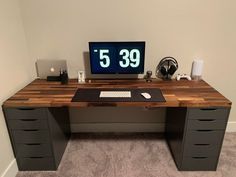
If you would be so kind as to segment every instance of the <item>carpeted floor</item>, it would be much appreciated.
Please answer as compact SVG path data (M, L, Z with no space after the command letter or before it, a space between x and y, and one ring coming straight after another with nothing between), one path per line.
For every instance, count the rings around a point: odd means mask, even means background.
M73 135L68 145L58 170L54 172L19 172L16 177L236 177L236 133L227 133L225 136L224 142L218 166L218 170L215 172L181 172L177 170L168 148L165 140L162 135L154 134L79 134Z

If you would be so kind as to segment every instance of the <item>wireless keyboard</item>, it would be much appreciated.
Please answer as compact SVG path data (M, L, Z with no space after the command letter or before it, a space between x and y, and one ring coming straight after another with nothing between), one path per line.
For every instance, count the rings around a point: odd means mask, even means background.
M99 97L102 98L131 98L131 91L100 91L100 93Z

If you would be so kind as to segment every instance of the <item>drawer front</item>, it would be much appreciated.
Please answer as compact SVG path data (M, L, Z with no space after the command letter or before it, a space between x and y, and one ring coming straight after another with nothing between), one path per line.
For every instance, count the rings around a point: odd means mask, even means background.
M8 108L6 109L5 110L6 118L9 119L46 119L47 117L46 108Z
M22 143L26 144L31 143L47 143L51 142L49 140L49 132L46 130L14 130L16 131L12 131L13 138L16 144L17 143Z
M16 146L16 151L17 157L47 157L52 156L52 152L50 144L30 143L32 144L18 144L14 145Z
M192 120L188 120L188 126L187 126L189 130L225 130L227 122L227 120L225 119L190 119Z
M208 144L185 144L184 150L184 154L183 154L184 156L199 157L204 157L206 156L211 157L215 157L213 156L217 157L219 155L221 147L218 145L212 144L206 143Z
M13 119L9 120L8 119L8 124L10 129L17 130L21 130L38 129L48 129L48 126L47 119L20 119L16 120Z
M182 163L181 169L179 170L194 171L215 171L217 167L218 158L216 157L184 157Z
M223 119L227 120L229 112L229 109L227 108L190 108L188 111L188 119Z
M49 157L33 157L29 158L19 158L17 159L19 170L23 171L26 170L26 171L33 170L39 171L40 170L46 171L47 170L56 170L55 166L54 159Z
M186 136L185 143L186 145L191 144L209 144L220 145L224 136L224 131L216 130L203 131L201 130L190 130L186 132Z

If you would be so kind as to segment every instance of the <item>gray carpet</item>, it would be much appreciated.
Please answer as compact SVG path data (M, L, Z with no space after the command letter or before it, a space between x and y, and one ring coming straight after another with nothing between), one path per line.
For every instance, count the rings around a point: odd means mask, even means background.
M219 162L217 172L181 172L177 170L168 148L165 140L162 135L154 134L79 134L73 135L68 145L58 170L54 172L19 172L16 177L236 177L236 133L226 133Z

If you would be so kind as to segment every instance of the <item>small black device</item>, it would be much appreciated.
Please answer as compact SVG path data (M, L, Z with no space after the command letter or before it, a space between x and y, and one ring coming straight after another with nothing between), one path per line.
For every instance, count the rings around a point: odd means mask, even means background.
M67 84L68 84L68 79L69 81L67 71L65 70L60 73L61 80L61 84L64 84L62 85Z
M133 42L89 42L90 63L91 69L91 73L94 74L142 74L144 73L144 69L145 47L145 42L141 41L137 41Z
M163 79L167 80L171 79L171 78L176 71L177 71L178 67L178 63L176 59L172 57L168 56L169 57L164 57L159 63L156 69L156 76Z
M152 71L148 70L146 73L146 77L145 75L146 82L152 82L151 75L152 77Z

